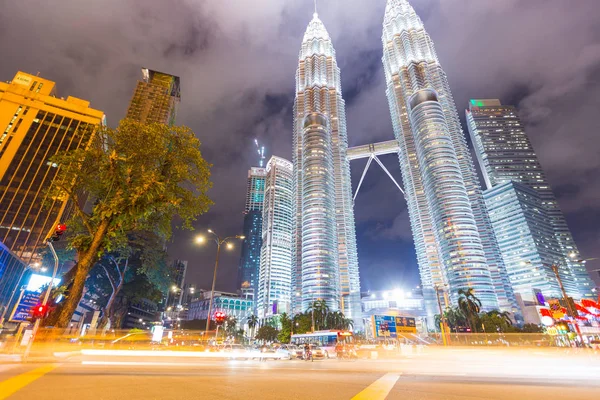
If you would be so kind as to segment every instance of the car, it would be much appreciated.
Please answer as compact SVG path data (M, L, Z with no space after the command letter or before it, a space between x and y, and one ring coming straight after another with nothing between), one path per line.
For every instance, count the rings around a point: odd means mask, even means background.
M329 358L329 356L328 352L324 349L320 347L316 346L312 346L311 349L313 359L324 359Z

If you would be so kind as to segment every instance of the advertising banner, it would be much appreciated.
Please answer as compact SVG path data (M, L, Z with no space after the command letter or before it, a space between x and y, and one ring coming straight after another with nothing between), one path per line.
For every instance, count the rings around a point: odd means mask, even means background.
M416 319L411 317L394 316L386 315L374 315L372 318L374 333L373 337L386 338L398 338L399 334L404 333L417 333L416 323Z

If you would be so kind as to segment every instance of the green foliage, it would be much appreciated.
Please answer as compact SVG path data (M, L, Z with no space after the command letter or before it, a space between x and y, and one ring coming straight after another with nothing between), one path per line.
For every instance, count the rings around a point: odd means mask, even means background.
M312 331L312 324L311 313L307 312L295 315L293 319L294 323L294 333L306 333Z
M235 336L236 333L238 329L237 328L238 321L236 317L232 316L228 316L225 322L225 330L228 336Z
M293 321L292 320L287 313L283 312L279 317L279 321L281 328L278 335L277 340L281 343L289 343L291 339L292 325Z
M479 314L481 310L481 301L475 296L473 288L468 288L466 289L459 289L458 292L459 297L458 300L458 306L462 313L465 317L468 325L474 333L478 332L480 327Z
M164 239L170 237L172 220L177 217L183 227L190 228L196 217L207 211L212 203L205 193L211 186L209 164L202 158L199 141L189 128L154 124L145 125L131 120L123 120L117 129L99 127L91 146L56 155L52 160L60 166L58 174L49 192L49 198L70 198L75 206L75 214L68 223L70 230L69 245L77 251L78 261L73 274L73 283L56 325L66 327L81 297L85 281L92 267L105 252L117 252L127 246L129 233L149 231ZM86 193L94 202L91 213L87 213L82 207L81 193Z
M267 342L275 342L277 339L279 332L277 329L271 326L267 325L266 325L259 328L256 337L257 340L259 340Z
M520 330L521 332L526 333L543 333L544 331L544 329L540 326L535 324L529 323L528 324L524 324L524 325Z
M497 310L492 311L479 314L479 319L481 326L487 333L504 332L509 332L513 331L512 320L511 322L510 315L506 312L501 312Z

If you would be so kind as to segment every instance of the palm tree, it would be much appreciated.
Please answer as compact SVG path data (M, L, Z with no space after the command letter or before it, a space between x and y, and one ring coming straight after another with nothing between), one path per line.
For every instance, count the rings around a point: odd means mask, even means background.
M458 326L464 326L466 322L466 319L462 312L460 308L448 307L444 312L445 319L451 330L453 329L458 332Z
M468 324L472 332L477 332L477 321L481 308L482 302L475 296L473 288L468 288L466 289L459 289L458 292L459 297L458 300L458 305L463 314L466 318Z
M235 334L238 321L236 317L232 316L229 316L226 321L226 324L225 329L228 335L230 335L230 336Z
M327 316L329 313L329 308L325 300L316 300L310 304L307 311L311 312L314 324L315 330L319 330L319 327L324 327L326 323Z
M256 315L252 315L248 317L247 322L249 327L251 331L251 335L253 338L255 333L254 330L260 321Z

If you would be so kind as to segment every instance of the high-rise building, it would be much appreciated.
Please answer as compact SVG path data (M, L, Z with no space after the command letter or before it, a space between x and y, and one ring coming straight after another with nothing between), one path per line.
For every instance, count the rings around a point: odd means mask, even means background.
M340 73L331 39L323 23L315 13L307 28L302 42L296 79L296 95L294 107L293 144L294 184L294 207L293 292L294 312L305 311L314 300L324 300L331 310L341 310L358 325L361 321L360 287L349 163L346 154L348 146L346 128L345 103L342 97Z
M185 295L185 279L188 265L188 261L182 260L174 260L171 269L171 273L169 274L169 278L171 286L168 295L167 293L166 308L171 307L175 309L182 304L183 299Z
M267 162L263 213L262 244L260 256L260 262L259 281L257 295L257 310L259 318L264 318L285 312L290 314L291 308L292 245L293 209L293 165L290 161L274 156Z
M484 195L495 234L497 238L506 267L509 279L515 293L520 294L524 301L536 302L536 292L540 292L547 297L562 297L561 291L551 266L556 265L563 266L559 271L566 291L571 296L577 297L577 288L563 263L563 256L543 201L538 192L528 186L512 181L508 181L485 191Z
M28 264L38 257L37 252L47 234L51 231L61 216L68 212L69 202L62 198L48 198L46 192L56 177L59 166L51 161L51 157L60 152L86 147L90 144L96 127L104 122L104 115L102 111L91 109L90 102L69 96L65 99L56 97L55 82L25 73L19 71L10 83L0 82L0 241Z
M468 127L485 182L488 189L511 181L519 182L536 190L543 202L552 225L563 256L562 266L566 266L565 278L569 278L575 283L578 293L577 297L591 297L594 286L586 270L585 265L578 261L581 257L560 207L514 106L508 105L502 105L498 99L475 99L470 101L469 107L466 113Z
M258 277L260 262L260 255L262 243L263 206L265 191L265 182L266 172L265 168L252 167L248 172L248 180L243 231L245 238L242 244L241 255L238 270L238 288L252 289L253 293L257 293L258 283Z
M473 288L484 309L500 309L514 312L518 311L515 297L512 291L486 209L477 176L460 123L447 78L438 59L433 43L421 20L407 0L388 0L383 25L383 62L387 86L387 95L395 134L400 146L399 156L422 283L426 293L429 314L433 313L431 297L435 285L448 291L450 302L456 304L458 289Z
M178 107L181 98L180 91L180 78L176 76L144 68L142 70L142 80L138 82L136 89L129 105L126 117L144 123L158 123L170 125L174 125Z
M13 253L0 241L0 325L3 324L5 318L9 317L18 297L20 286L27 281L28 277L32 272L27 269L27 265L18 257Z

